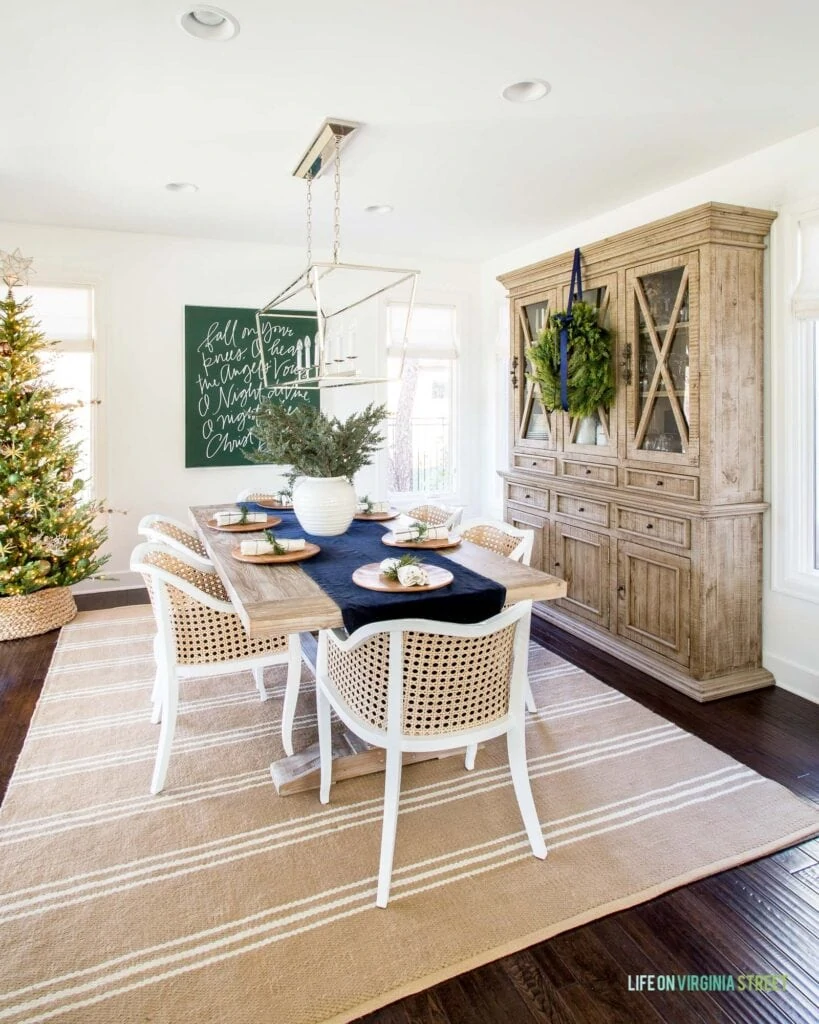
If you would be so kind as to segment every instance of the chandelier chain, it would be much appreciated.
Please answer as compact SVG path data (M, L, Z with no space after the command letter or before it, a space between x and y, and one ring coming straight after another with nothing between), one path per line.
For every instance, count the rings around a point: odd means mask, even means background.
M338 264L340 255L340 141L340 136L335 133L334 138L335 147L334 164L334 231L333 254L333 263Z
M312 172L308 172L306 177L307 185L307 266L309 267L312 262Z

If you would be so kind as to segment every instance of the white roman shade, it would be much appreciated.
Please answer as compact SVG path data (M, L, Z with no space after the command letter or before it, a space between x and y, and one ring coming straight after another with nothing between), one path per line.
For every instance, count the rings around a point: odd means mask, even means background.
M793 313L800 319L819 319L819 209L805 215L799 219L798 229L799 243L799 279L793 298Z

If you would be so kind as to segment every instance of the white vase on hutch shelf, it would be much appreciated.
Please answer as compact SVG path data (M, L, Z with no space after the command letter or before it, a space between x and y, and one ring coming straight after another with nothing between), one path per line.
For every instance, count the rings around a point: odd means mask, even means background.
M318 536L335 536L345 533L354 517L357 501L355 491L349 480L344 477L297 477L293 485L293 507L296 518L306 532Z

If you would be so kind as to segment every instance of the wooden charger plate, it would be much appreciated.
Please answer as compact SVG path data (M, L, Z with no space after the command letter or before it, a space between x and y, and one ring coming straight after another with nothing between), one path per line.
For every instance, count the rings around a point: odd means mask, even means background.
M362 513L356 513L353 519L364 521L388 521L396 518L401 514L396 509L388 512Z
M385 533L382 537L382 543L388 546L401 548L416 549L435 549L454 548L461 544L462 537L451 535L447 538L430 539L421 541L397 541L393 533Z
M278 555L274 554L250 555L242 554L240 546L231 550L232 557L238 561L256 564L271 564L295 562L311 558L321 550L319 546L313 543L306 543L304 548Z
M427 573L430 582L426 585L420 586L405 586L396 581L389 580L381 576L380 563L370 563L356 569L352 576L352 581L362 588L381 592L402 593L424 592L440 589L453 582L454 576L449 570L437 566L426 564L421 564Z
M272 516L268 515L266 522L243 523L237 523L223 526L217 525L214 519L208 520L205 524L210 528L218 531L235 533L244 532L259 532L277 525L282 521L280 517Z
M247 502L256 505L262 508L276 510L293 510L293 503L282 503L274 501L266 501L257 500Z

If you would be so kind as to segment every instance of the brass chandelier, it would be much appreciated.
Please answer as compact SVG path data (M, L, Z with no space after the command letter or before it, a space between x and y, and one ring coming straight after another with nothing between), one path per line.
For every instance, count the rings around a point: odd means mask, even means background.
M408 292L407 311L399 376L402 372L419 271L344 263L340 257L340 216L341 148L360 125L355 122L327 119L292 174L307 182L307 267L296 279L256 313L263 384L271 391L311 390L383 382L388 378L364 375L359 368L359 328L353 312L374 299L403 285ZM334 171L333 249L331 262L314 261L312 257L312 185L330 164ZM298 338L285 361L273 369L263 341L286 323L299 325Z

